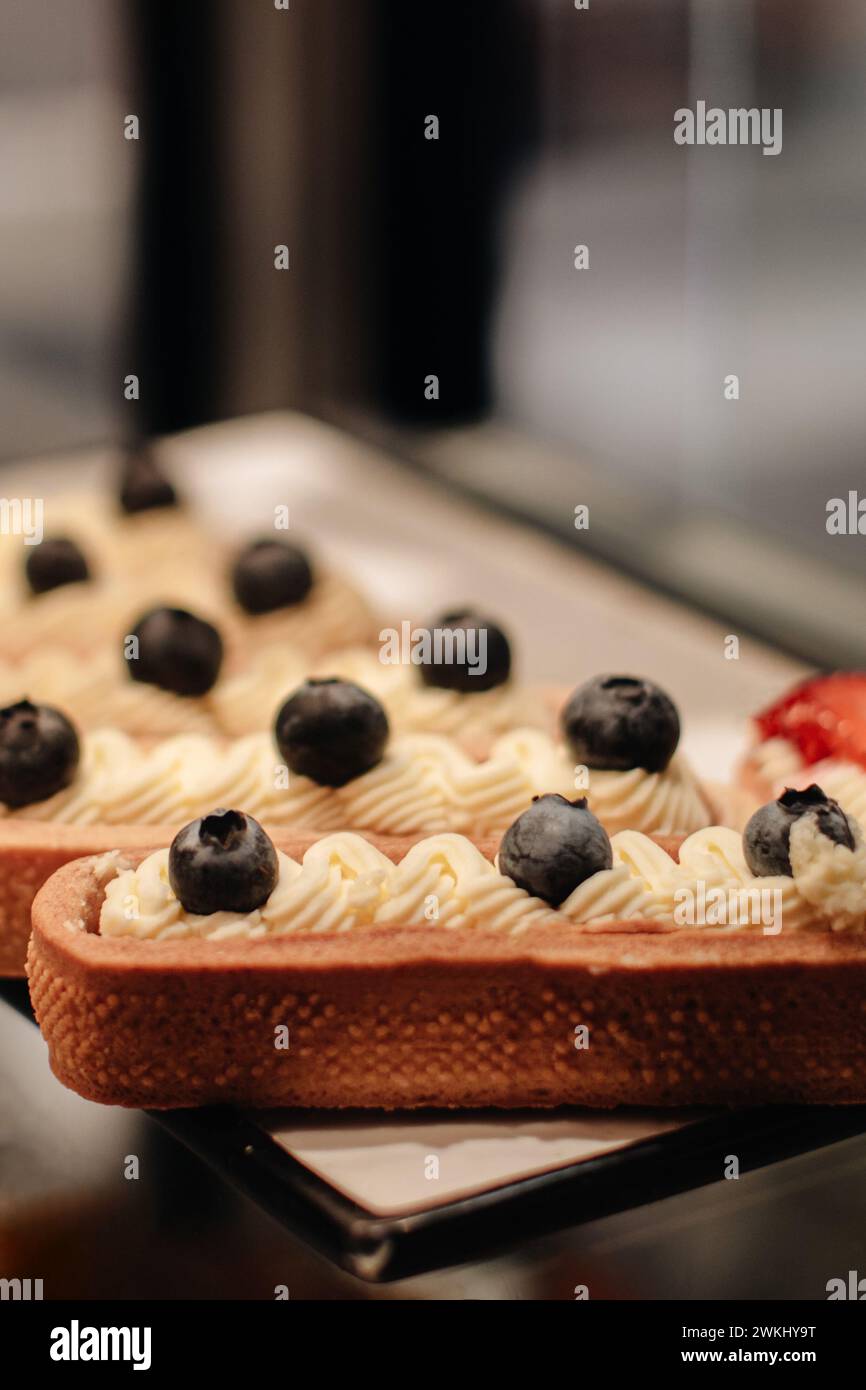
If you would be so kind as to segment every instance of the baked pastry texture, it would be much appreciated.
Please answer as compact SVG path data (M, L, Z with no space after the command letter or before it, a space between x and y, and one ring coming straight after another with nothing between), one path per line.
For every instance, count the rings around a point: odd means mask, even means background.
M46 826L30 822L9 820L0 825L0 977L20 977L24 975L33 899L44 883L62 866L83 856L99 855L110 850L147 846L155 847L166 842L167 829L158 827L107 827L56 825Z
M862 872L862 852L845 849L844 865L830 841L814 859L814 817L791 850L798 866L789 891L810 911L785 917L786 930L678 926L666 903L672 881L735 884L743 874L731 831L704 831L680 848L680 864L647 837L625 835L610 866L586 877L557 909L532 896L488 863L460 836L443 836L406 848L341 835L310 845L308 838L284 837L277 846L288 856L271 897L256 913L190 917L172 894L167 851L83 859L60 868L34 902L28 971L34 1008L58 1079L93 1101L165 1109L223 1101L252 1106L373 1107L377 1108L849 1103L866 1102L866 912L860 878L854 917L815 909L817 861L831 904L841 879ZM442 915L428 919L431 894Z

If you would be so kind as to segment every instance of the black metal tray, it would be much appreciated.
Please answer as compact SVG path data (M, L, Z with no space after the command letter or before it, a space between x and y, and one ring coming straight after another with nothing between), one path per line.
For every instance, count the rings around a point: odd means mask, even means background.
M284 1150L251 1115L220 1107L192 1111L152 1112L152 1116L182 1142L324 1256L364 1281L385 1282L480 1258L547 1233L641 1205L721 1179L724 1155L734 1151L744 1172L866 1132L866 1107L808 1107L792 1106L717 1113L651 1139L528 1178L501 1184L466 1198L406 1214L384 1218L355 1203Z

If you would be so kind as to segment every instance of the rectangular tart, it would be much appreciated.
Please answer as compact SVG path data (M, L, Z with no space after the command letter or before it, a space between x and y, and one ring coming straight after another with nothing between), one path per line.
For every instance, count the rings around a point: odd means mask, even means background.
M42 887L34 903L28 970L32 1000L57 1078L90 1100L119 1105L170 1109L226 1101L250 1107L294 1106L340 1108L758 1105L768 1103L866 1103L866 937L846 933L793 932L775 936L710 928L688 929L634 919L582 927L544 924L516 936L484 930L381 926L354 932L224 941L115 939L97 933L103 883L99 859L68 862ZM312 838L283 835L275 840L288 854L301 855ZM148 852L143 846L122 857L132 867ZM401 849L369 837L394 859ZM274 1045L281 1028L288 1029L288 1048Z

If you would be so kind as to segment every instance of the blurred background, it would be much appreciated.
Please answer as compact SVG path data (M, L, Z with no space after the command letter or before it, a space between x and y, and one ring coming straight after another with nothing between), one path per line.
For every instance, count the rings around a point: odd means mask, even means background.
M858 609L866 552L861 535L827 535L826 502L866 483L863 320L866 315L866 185L861 137L866 107L866 7L847 0L610 0L577 12L571 0L442 0L432 9L380 0L292 0L288 10L246 0L3 0L0 88L4 200L0 209L0 457L8 460L289 406L337 423L460 491L464 490L818 665L864 662L866 641ZM770 159L756 148L675 146L672 112L701 98L709 105L784 108L783 153ZM141 401L123 399L126 373L141 377ZM740 400L724 399L727 374L740 376ZM289 247L290 270L274 270L276 245ZM574 531L577 505L590 507L589 530ZM139 117L139 139L124 138L127 116ZM574 268L576 245L588 247L589 268ZM429 115L439 117L439 140L425 138Z

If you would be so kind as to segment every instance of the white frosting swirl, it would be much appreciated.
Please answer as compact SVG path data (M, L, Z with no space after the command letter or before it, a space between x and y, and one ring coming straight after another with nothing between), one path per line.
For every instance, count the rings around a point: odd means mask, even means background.
M468 839L456 834L445 834L420 841L392 871L385 900L376 916L377 925L436 925L447 928L472 927L499 930L521 929L551 917L551 910L525 893L510 880L499 874L495 868Z
M120 654L124 638L147 608L165 600L165 589L152 582L112 581L95 577L90 580L62 586L41 594L24 596L19 600L10 597L2 614L4 652L7 656L22 657L50 649L91 651L95 632L110 649ZM170 587L171 601L176 606L190 606L187 588L175 576ZM211 621L220 622L211 594L196 606L196 611Z
M43 530L46 536L68 536L80 545L94 571L114 576L145 575L151 582L154 576L164 582L177 567L179 556L183 561L193 557L197 563L212 565L216 541L212 532L184 506L166 507L135 513L124 513L112 495L88 493L49 496L44 502ZM20 577L29 548L23 536L6 533L0 539L0 571L5 581L13 583Z
M777 796L788 787L803 788L814 783L821 787L826 794L836 800L847 814L862 822L866 821L866 770L858 764L838 759L826 759L806 765L793 742L780 738L775 738L756 745L748 754L748 764L766 788L768 795Z
M648 834L687 834L709 823L710 813L694 774L683 756L677 754L663 772L653 774L639 768L621 772L590 769L588 773L589 782L586 793L590 807L612 834L624 829L636 829Z
M173 741L159 747L159 753L148 753L123 734L113 730L104 730L83 739L80 765L71 784L48 799L13 809L0 806L0 813L12 818L79 825L108 824L162 824L184 819L186 811L179 784L166 767L165 751Z
M680 847L678 859L680 872L702 880L712 886L746 885L752 878L744 857L741 836L735 831L721 826L712 826L692 834Z
M283 646L258 648L252 663L219 683L212 696L215 717L225 733L234 734L269 727L276 707L307 676L334 676L356 682L376 696L385 706L392 729L397 733L428 732L450 736L469 749L486 751L497 734L522 726L550 729L553 720L550 708L540 692L507 684L489 691L468 694L424 687L414 666L382 663L374 651L362 648L336 650L311 665Z
M222 912L203 917L186 913L172 891L168 878L168 850L156 851L133 870L123 870L107 884L100 916L101 934L163 940L184 936L224 939L232 936L259 937L305 932L344 932L371 926L423 926L521 932L539 923L563 920L546 905L529 896L503 875L464 837L447 834L430 838L413 847L399 865L395 865L361 837L345 831L323 839L308 850L300 865L281 854L278 885L262 908L242 918ZM576 905L571 905L569 920L581 920Z
M652 893L663 892L675 866L669 854L647 835L636 831L620 831L611 838L614 863L627 867L632 876L645 883Z
M798 931L806 929L827 929L829 924L826 914L807 902L801 891L800 884L794 878L782 875L750 879L746 885L733 888L728 884L731 900L730 908L730 926L764 929L776 934L780 931Z
M793 784L800 787L813 783L819 785L827 795L837 800L845 812L859 821L866 822L866 769L856 764L833 760L825 760L809 767Z
M294 645L315 657L353 643L362 643L373 640L376 628L369 606L359 592L338 574L317 573L313 587L307 597L299 603L260 615L250 615L231 605L228 610L239 628L242 640L257 648L264 644L285 643Z
M654 892L631 873L628 865L615 863L611 869L597 872L579 884L557 910L572 923L639 918L645 919L659 914L660 905Z
M406 927L487 930L519 935L538 926L602 924L609 921L654 921L672 926L675 895L683 891L727 894L723 926L767 928L764 911L770 900L779 903L770 930L866 930L866 851L858 828L856 851L829 844L806 818L795 826L791 838L794 878L755 879L745 870L730 831L715 826L685 841L685 857L678 865L653 842L633 832L614 838L612 868L595 873L578 886L557 910L521 890L462 835L442 834L421 840L395 865L360 836L347 831L327 836L311 847L300 864L281 854L278 886L261 909L244 917L219 912L205 917L187 914L175 897L168 880L168 849L151 854L135 869L122 870L107 884L100 916L100 933L113 936L130 935L140 939L256 937L318 932L344 932L372 927Z
M725 895L722 921L708 914L706 924L767 929L775 933L780 930L827 929L834 914L832 898L819 888L810 893L803 873L804 861L795 862L794 846L810 817L806 817L792 828L792 865L795 875L756 877L751 874L743 856L740 836L724 827L711 827L688 838L680 848L678 867L669 886L676 891L685 890L702 900L712 893ZM866 930L866 890L861 886L853 889L859 900L859 927ZM850 863L839 866L840 872L853 886L856 876L852 853L846 850ZM821 846L817 853L817 863L826 868L826 853L834 848L824 836L818 836Z
M756 743L750 750L748 756L749 767L760 782L771 789L782 789L788 785L793 785L792 780L802 776L804 766L802 758L794 744L782 737L775 737Z
M816 912L829 919L833 930L862 929L866 895L866 848L860 824L850 819L854 833L854 849L833 842L820 832L816 816L806 814L791 827L789 851L794 883L802 899Z
M89 657L52 644L49 649L33 651L18 661L0 661L0 704L11 704L26 695L35 702L53 705L67 712L79 727L90 730L111 727L134 736L160 738L184 732L220 733L209 707L208 698L183 698L149 685L130 680L118 651L95 653Z
M568 795L573 774L567 758L546 735L534 730L520 730L498 741L489 758L476 763L451 740L437 735L410 735L394 738L379 765L340 788L324 787L284 769L267 733L222 744L198 735L174 737L147 749L116 730L101 730L85 736L83 762L71 787L48 800L9 813L19 817L75 823L162 824L203 814L221 804L245 807L255 817L276 824L293 824L324 832L349 827L381 833L430 833L452 830L480 836L502 831L526 809L535 795L555 790ZM695 789L695 813L702 803ZM658 817L650 814L650 831Z

